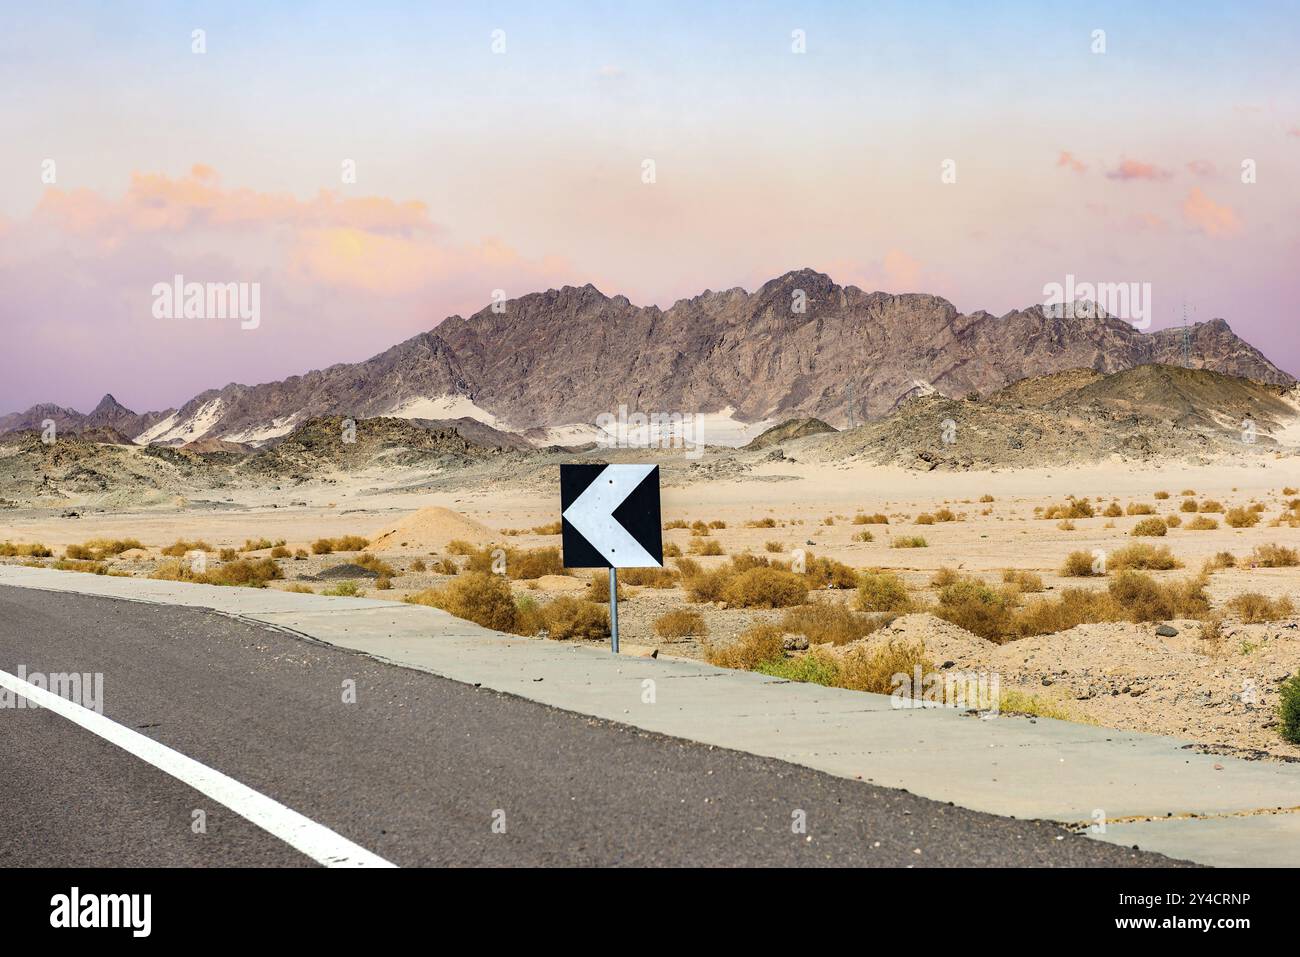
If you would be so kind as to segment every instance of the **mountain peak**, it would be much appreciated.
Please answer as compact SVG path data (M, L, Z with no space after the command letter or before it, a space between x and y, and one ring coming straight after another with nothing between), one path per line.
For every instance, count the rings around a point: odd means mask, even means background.
M106 393L95 408L90 414L91 416L114 415L133 415L134 413L120 404L111 393Z

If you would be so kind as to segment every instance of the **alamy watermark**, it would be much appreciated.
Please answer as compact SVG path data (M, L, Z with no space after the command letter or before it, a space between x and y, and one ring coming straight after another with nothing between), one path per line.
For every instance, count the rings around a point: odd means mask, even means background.
M103 673L27 672L26 666L20 664L16 671L17 679L102 715L103 711ZM39 710L40 706L18 692L0 686L0 709Z
M241 329L248 330L258 329L261 320L260 299L260 282L186 282L182 275L176 274L171 283L159 282L152 287L153 302L152 315L159 319L239 319Z
M704 451L704 416L699 413L665 412L629 412L626 404L620 404L617 413L600 413L594 422L600 432L596 440L600 448L639 448L684 449L688 458L700 458Z
M974 710L993 715L998 714L1000 703L1000 674L996 672L974 671L924 672L918 664L912 673L901 672L891 676L891 707L898 709L923 708L950 708L962 710Z
M1152 321L1152 291L1150 282L1077 283L1074 274L1067 274L1064 283L1050 282L1042 287L1044 315L1056 318L1100 318L1102 314L1123 320L1141 330L1149 328Z

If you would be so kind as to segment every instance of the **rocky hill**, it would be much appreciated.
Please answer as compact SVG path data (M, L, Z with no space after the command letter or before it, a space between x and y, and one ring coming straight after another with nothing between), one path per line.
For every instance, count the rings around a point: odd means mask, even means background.
M1152 363L1181 364L1184 331L1174 328L1145 334L1117 318L1063 318L1036 305L997 317L982 311L964 315L942 298L920 294L894 295L838 285L823 274L805 268L771 280L753 293L738 288L701 294L665 309L633 306L624 296L608 297L590 285L529 294L466 318L457 316L372 358L256 386L234 384L199 394L178 410L137 416L108 397L88 416L55 407L40 407L0 419L0 432L37 427L44 417L79 428L107 425L141 443L183 444L209 438L262 446L310 420L330 416L449 419L468 417L508 432L541 430L539 444L548 444L548 428L585 425L625 404L634 411L728 414L745 423L816 417L835 425L883 418L915 396L990 395L1020 380L1081 368L1103 375ZM1189 328L1191 366L1284 387L1295 381L1235 334L1221 318Z

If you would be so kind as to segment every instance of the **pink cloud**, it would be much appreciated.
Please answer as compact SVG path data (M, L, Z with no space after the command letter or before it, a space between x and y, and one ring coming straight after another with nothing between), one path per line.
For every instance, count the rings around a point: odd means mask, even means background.
M1069 151L1061 150L1056 165L1058 167L1065 167L1077 173L1083 173L1087 168L1087 164L1078 159Z
M1199 188L1193 188L1188 195L1183 204L1184 217L1209 237L1229 237L1240 233L1242 225L1236 213L1231 207L1215 203Z
M1113 180L1128 181L1132 180L1163 181L1171 178L1172 172L1151 164L1135 160L1124 159L1114 170L1107 173L1107 177Z

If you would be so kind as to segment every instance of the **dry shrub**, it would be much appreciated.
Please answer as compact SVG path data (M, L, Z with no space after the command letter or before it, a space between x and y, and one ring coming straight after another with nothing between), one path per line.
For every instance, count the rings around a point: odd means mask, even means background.
M1259 623L1279 620L1292 617L1295 613L1295 606L1289 598L1284 597L1271 599L1259 593L1249 592L1237 596L1226 603L1226 608L1244 623Z
M703 571L702 566L692 558L686 557L679 557L676 561L677 569L684 580L690 578L700 575Z
M426 563L421 559L415 559L410 566L410 571L414 573L424 573L427 569Z
M920 513L915 520L915 524L922 525L934 525L936 520L934 516L928 513Z
M1188 522L1185 527L1189 530L1211 530L1219 528L1217 520L1201 515L1197 515L1196 517Z
M853 517L852 523L856 525L877 524L889 524L888 516L880 513L868 514L859 513Z
M367 553L362 553L355 558L353 563L374 572L380 576L389 578L396 577L399 573L395 568L373 554Z
M1209 613L1209 602L1204 592L1205 578L1194 578L1176 582L1160 583L1150 576L1136 570L1126 569L1119 572L1109 583L1109 596L1123 609L1128 619L1135 622L1155 621L1172 618L1199 618Z
M805 568L804 575L811 587L821 588L846 589L856 588L858 582L858 572L846 564L830 558L814 556L811 552L805 555Z
M1146 543L1135 543L1111 552L1107 562L1109 569L1115 571L1126 569L1159 570L1169 570L1183 567L1183 563L1177 560L1172 554L1168 546L1156 546Z
M803 603L807 597L808 587L804 578L791 572L769 567L756 567L739 573L724 585L722 592L723 600L731 607L781 608Z
M554 546L537 549L522 549L506 546L497 548L487 547L475 549L468 553L467 571L495 573L494 566L500 558L504 558L504 571L511 579L522 580L536 579L546 575L559 575L565 573L559 548Z
M270 557L277 559L290 558L292 554L288 548L282 545L277 545L272 547L270 554Z
M1043 511L1040 517L1045 520L1056 519L1066 519L1089 518L1094 516L1094 510L1092 504L1086 499L1081 499L1070 497L1065 503L1052 505Z
M980 496L979 501L981 503L991 503L995 501L994 497L990 494L987 493Z
M1168 528L1179 528L1182 524L1182 520L1180 516L1176 514L1170 514L1163 519Z
M105 575L109 574L109 566L103 562L86 560L72 560L65 558L52 563L49 567L56 570Z
M693 636L705 637L708 633L703 617L698 612L685 609L678 609L664 614L655 620L653 627L656 634L663 639L683 638Z
M776 527L776 521L771 516L756 520L750 520L745 523L746 526L752 528L772 528Z
M1065 577L1092 577L1105 574L1094 567L1094 558L1090 552L1080 550L1071 552L1067 557L1062 567L1060 574Z
M1058 523L1057 528L1063 531L1072 531L1076 530L1076 526L1072 520L1064 519Z
M781 629L785 632L803 634L811 644L828 644L841 645L862 638L880 628L883 623L880 619L856 613L838 602L817 602L790 608L785 614L781 622Z
M177 540L175 543L162 549L160 554L171 557L182 557L192 551L209 552L213 550L212 546L205 541L200 540L192 541Z
M1163 491L1156 491L1154 494L1154 498L1157 500L1166 500L1170 498L1170 492L1161 490Z
M1216 500L1210 499L1201 503L1198 510L1203 513L1223 513L1225 510L1223 505Z
M861 647L850 650L837 658L838 672L833 682L836 687L887 695L897 689L896 676L905 675L911 680L919 666L922 676L935 670L933 665L925 655L923 645L892 640L882 646L874 648Z
M239 551L234 548L220 548L218 555L221 561L235 561L239 556Z
M754 670L761 665L783 659L784 655L783 634L780 628L770 625L760 624L752 627L743 632L733 641L724 645L709 644L705 656L709 663L721 667L746 670Z
M1256 547L1247 560L1248 564L1254 567L1292 567L1300 565L1300 554L1296 549L1274 544L1264 544Z
M663 528L666 530L675 529L684 529L689 527L689 524L683 519L674 519L664 524Z
M678 572L667 568L650 567L646 568L629 568L621 569L618 576L620 581L629 585L663 589L674 587L677 583L680 576Z
M1194 496L1197 494L1195 490L1189 489L1185 489L1178 493L1182 496Z
M391 578L387 576L382 576L375 580L375 588L378 590L391 590L392 586Z
M929 547L925 538L920 536L906 536L894 538L891 543L891 548L918 548Z
M1126 508L1126 514L1130 516L1141 515L1152 515L1156 512L1154 506L1144 503L1130 503Z
M1014 602L1007 593L995 590L979 579L971 577L963 577L939 590L938 604L934 611L936 615L986 639L1000 641L1012 633L1012 624L1014 616Z
M442 587L423 590L407 597L407 603L422 604L441 609L453 615L495 630L514 632L518 626L520 616L507 581L503 576L477 571L471 571Z
M1255 511L1239 507L1234 507L1225 514L1225 522L1230 526L1236 528L1254 527L1259 521L1259 514Z
M610 636L610 622L608 608L597 603L566 595L560 596L541 606L520 602L519 621L515 630L519 633L535 635L545 629L548 638L555 640L604 640Z
M1194 513L1198 511L1198 506L1195 500L1189 498L1182 501L1180 505L1180 511L1187 513Z
M65 550L65 557L69 559L78 560L101 561L105 558L119 555L128 550L145 548L138 539L109 539L99 538L90 540L81 545L69 545Z
M318 555L325 555L334 553L334 544L332 539L321 538L312 544L312 553ZM163 554L168 554L165 550Z
M933 575L930 581L931 586L941 588L954 583L960 578L959 574L952 568L945 566L941 566L939 570Z
M1167 526L1163 521L1157 518L1148 518L1136 523L1130 535L1142 537L1161 537L1167 535Z
M1028 603L1016 613L1014 637L1024 637L1061 632L1085 623L1116 620L1122 618L1118 605L1113 601L1108 593L1084 588L1065 588L1058 597L1038 599Z
M1123 510L1117 501L1112 501L1107 507L1103 513L1103 516L1113 518L1123 515Z
M290 593L307 594L315 594L314 590L309 586L299 583L292 583L282 590Z
M558 535L562 533L562 521L557 521L547 524L536 526L531 528L532 534L543 535Z
M663 553L666 558L671 558L680 557L682 553L681 547L674 543L665 543L663 546Z
M898 574L888 571L878 570L860 574L855 606L862 611L894 613L904 613L911 609L913 604L906 585Z
M863 530L853 534L851 540L855 542L870 542L874 540L874 534L869 530Z
M704 556L719 556L725 554L720 544L717 540L713 539L693 538L690 543L688 549L689 554Z
M1237 562L1235 557L1231 552L1221 551L1211 558L1206 561L1205 566L1208 573L1219 569L1236 567Z
M770 553L780 553L784 551L784 544L778 541L766 541L764 545L765 550Z
M263 538L259 539L246 539L241 551L248 552L263 550L273 548L273 543L268 539Z
M717 530L726 529L727 526L725 521L715 519L710 521L708 524L709 528Z
M609 575L607 570L597 570L589 573L585 596L587 600L609 605ZM616 598L621 601L627 597L623 587L624 583L621 577L616 580Z
M1034 572L1026 570L1005 569L1001 578L1005 584L1015 586L1021 593L1036 593L1044 591L1044 584L1041 576Z
M190 582L208 584L262 588L269 581L283 579L283 573L275 561L268 558L254 560L237 560L223 563L215 569L202 573L195 572L189 562L172 561L161 563L149 577L153 579Z

